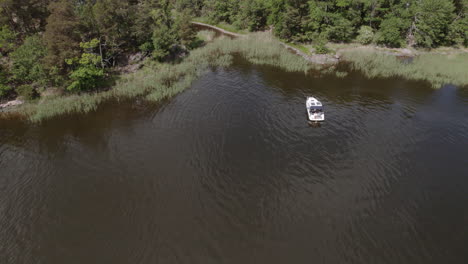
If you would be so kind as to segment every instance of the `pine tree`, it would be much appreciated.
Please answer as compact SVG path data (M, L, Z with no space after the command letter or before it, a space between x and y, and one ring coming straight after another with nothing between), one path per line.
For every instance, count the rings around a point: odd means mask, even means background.
M77 57L80 49L79 45L80 41L79 22L74 12L73 7L69 1L65 0L61 0L57 2L52 2L49 6L50 15L47 19L47 23L44 35L44 41L46 44L48 53L45 59L46 65L51 68L58 68L63 73L67 66L65 62L66 59Z

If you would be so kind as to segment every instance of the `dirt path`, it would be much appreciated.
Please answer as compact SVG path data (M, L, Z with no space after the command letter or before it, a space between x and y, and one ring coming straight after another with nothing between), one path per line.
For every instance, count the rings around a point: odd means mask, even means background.
M216 26L199 22L190 22L193 24L202 26L210 28L220 32L226 35L232 36L235 37L245 37L245 35L244 34L240 34L228 31Z

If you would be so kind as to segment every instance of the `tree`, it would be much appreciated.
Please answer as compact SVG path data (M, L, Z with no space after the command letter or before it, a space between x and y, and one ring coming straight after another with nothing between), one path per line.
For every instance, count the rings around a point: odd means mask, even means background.
M204 1L202 0L176 0L174 4L177 11L182 13L184 12L188 12L193 16L200 16L204 5Z
M459 17L461 18L455 20L449 27L448 39L450 42L450 44L454 44L460 46L468 46L468 17Z
M453 12L455 8L452 0L420 0L415 8L416 10L413 21L412 29L415 33L416 44L425 47L434 47L439 46L447 42L447 36L449 32L449 26L454 17Z
M267 25L268 11L264 0L243 0L239 2L239 11L235 18L234 24L239 28L243 29L247 29L250 31L256 31L264 29Z
M138 14L135 19L134 23L131 30L132 32L132 36L135 40L137 45L142 51L146 52L150 52L153 50L152 37L155 24L152 14L152 10L159 8L159 4L158 1L152 0L142 0L137 7L136 11Z
M12 61L12 65L11 70L13 80L19 83L37 83L44 84L46 77L43 65L42 64L42 60L46 54L46 49L38 35L32 35L34 36L27 37L22 45L13 52L9 54Z
M275 31L278 36L283 39L290 41L299 41L303 40L304 31L304 27L306 22L308 11L307 5L301 1L291 1L286 3L285 7L285 11L282 15L278 22L275 26Z
M381 25L376 37L377 39L377 43L387 45L391 47L401 47L405 45L404 30L406 28L405 23L401 18L394 16L390 16L382 21Z
M196 32L192 26L191 23L192 18L191 17L190 13L187 11L183 11L177 15L176 20L174 24L175 30L177 33L177 37L180 43L184 46L190 49L192 45L196 39Z
M204 4L203 13L204 15L209 17L212 22L216 23L224 21L224 22L231 23L233 22L235 17L238 13L238 9L239 5L237 0L205 0Z
M370 44L373 40L374 38L374 34L373 29L369 26L361 26L361 27L358 32L358 35L356 39L358 42L364 45Z
M4 97L5 96L11 91L11 87L8 84L7 72L6 71L2 65L0 65L0 98Z
M171 14L172 4L167 0L160 0L160 9L154 9L150 12L154 21L154 28L152 38L153 50L152 54L153 58L159 60L163 60L171 52L169 52L172 46L177 43L178 38L177 33L174 29L174 22Z
M354 29L350 21L347 19L343 17L336 17L330 25L326 27L326 31L328 32L329 39L336 42L347 42L351 39L354 34Z
M449 27L449 33L448 38L451 44L454 44L460 46L465 45L463 46L468 46L468 0L454 0L455 12L455 18Z
M134 47L136 43L133 37L132 29L136 14L136 7L132 5L132 1L122 0L97 0L92 7L92 14L93 24L86 30L95 33L89 37L94 37L98 38L100 42L99 47L102 59L105 66L113 66L115 63L118 56L124 51ZM147 28L141 30L149 30Z
M47 7L50 1L51 0L0 0L0 25L8 25L10 29L17 33L24 35L26 35L39 32L43 30L45 25L45 21L48 15Z
M91 90L97 88L101 82L104 77L104 70L98 66L101 61L101 57L95 51L98 47L100 43L98 39L94 39L88 42L84 42L80 43L80 47L84 50L80 58L67 59L66 63L74 68L70 74L71 84L67 88L67 90L74 92Z
M308 30L317 34L325 31L330 41L345 42L351 40L355 33L355 29L354 24L359 24L360 20L356 23L355 19L360 17L356 10L353 9L352 2L347 0L329 1L320 1L314 0L308 2L309 15L308 24Z
M9 29L7 26L4 26L0 27L0 54L6 54L14 49L16 44L16 40L17 34Z
M158 22L158 26L153 32L152 42L153 46L153 50L152 55L156 60L162 60L168 55L171 48L177 41L176 37L173 31L170 27L163 23Z
M49 6L50 15L47 19L47 24L45 28L44 41L46 44L48 53L45 59L46 64L49 68L56 67L62 74L66 73L67 64L65 62L66 59L77 57L80 52L79 44L81 39L79 28L80 24L74 12L73 7L69 1L65 0L60 0L56 2L52 2Z

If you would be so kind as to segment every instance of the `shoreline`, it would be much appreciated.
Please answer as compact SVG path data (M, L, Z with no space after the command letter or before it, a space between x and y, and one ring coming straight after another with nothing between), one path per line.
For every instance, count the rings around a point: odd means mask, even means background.
M427 51L423 49L409 48L395 48L383 47L375 45L364 45L357 43L334 43L330 42L326 44L331 47L335 54L317 54L312 52L314 48L308 48L311 53L307 54L299 49L277 38L276 39L282 46L309 61L316 64L328 66L336 65L338 63L343 60L343 54L352 51L362 51L377 52L382 54L405 58L413 58L420 55L426 54L454 55L459 54L468 53L468 48L441 47L436 49ZM229 31L218 26L201 22L193 21L190 23L200 26L206 27L227 35L234 37L245 37L256 32L252 32L245 34L241 34ZM302 46L305 43L298 43Z
M323 65L332 65L336 64L340 61L336 56L332 56L328 54L317 54L309 55L298 49L278 39L276 40L284 47L292 51L297 55L301 56L306 60L316 64ZM217 31L224 34L234 37L245 37L250 34L241 34L232 32L224 29L217 26L205 23L193 21L191 23L195 25L206 27Z
M57 116L72 113L84 113L95 110L103 102L112 98L142 98L149 101L156 102L173 96L186 89L211 66L218 67L226 67L230 65L234 54L239 54L253 64L275 66L287 72L302 72L306 74L312 70L317 71L321 74L332 74L339 78L345 78L348 72L338 72L336 65L340 62L345 62L351 64L349 70L359 70L369 79L376 78L397 77L410 80L426 81L435 88L448 84L464 87L468 86L468 77L463 70L467 68L468 58L468 53L464 51L455 52L451 50L444 52L416 52L404 49L393 49L378 48L371 46L354 46L347 44L333 44L337 55L306 54L298 49L280 41L269 32L258 32L246 34L240 34L228 31L215 26L199 22L193 23L226 34L235 38L219 38L209 41L203 46L193 50L179 64L162 63L154 65L150 64L135 72L120 75L120 80L110 89L102 90L98 92L60 96L46 96L37 101L20 104L22 98L0 104L0 119L12 114L19 115L32 122L37 122ZM406 62L407 57L412 58Z

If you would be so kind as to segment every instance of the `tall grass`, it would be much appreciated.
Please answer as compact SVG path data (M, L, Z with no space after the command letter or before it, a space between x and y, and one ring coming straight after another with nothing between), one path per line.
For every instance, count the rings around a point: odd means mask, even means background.
M227 38L219 38L201 48L195 50L181 62L176 64L167 63L150 65L135 73L123 76L111 90L99 93L67 96L43 100L41 103L25 105L17 109L31 121L36 122L62 114L75 113L85 113L95 110L99 104L112 98L130 98L141 97L151 101L157 101L174 96L189 87L199 77L211 67L226 67L232 64L233 54L238 54L244 57L253 64L269 65L278 67L286 71L295 72L307 72L317 66L289 52L276 40L269 33L256 33L244 38L231 39Z
M424 53L414 58L412 62L408 63L404 63L398 58L394 56L369 50L351 50L342 52L345 60L351 62L352 68L363 72L366 76L371 78L378 77L391 77L396 76L414 80L422 80L431 83L435 88L440 87L445 84L453 84L459 86L464 86L468 85L468 53L462 53L447 55L442 54Z
M202 30L197 32L197 37L202 40L206 42L210 42L214 40L216 33L214 31L210 30Z

